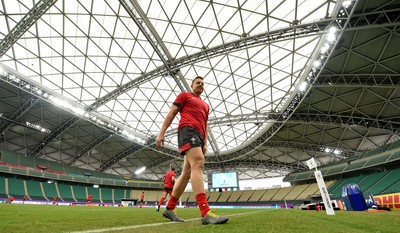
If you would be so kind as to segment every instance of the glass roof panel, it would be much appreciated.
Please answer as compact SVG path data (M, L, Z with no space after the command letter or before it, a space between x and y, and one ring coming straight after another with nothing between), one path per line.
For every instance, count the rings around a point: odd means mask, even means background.
M211 107L210 118L275 111L280 110L299 82L300 75L316 45L319 36L305 36L301 38L288 38L284 40L233 49L218 53L212 53L213 49L233 41L242 42L252 36L269 33L284 28L290 28L294 20L304 23L322 19L331 13L334 4L325 0L277 1L254 0L250 1L182 1L176 0L138 1L148 20L155 32L142 32L118 0L100 1L72 1L57 1L6 53L0 61L31 79L78 103L88 106L110 93L117 93L120 86L144 77L145 81L133 86L126 93L116 94L98 107L96 111L146 135L156 135L173 101L181 91L172 77L168 76L168 69L153 48L153 44L162 44L158 48L162 54L171 54L167 59L178 59L204 51L209 52L209 56L180 67L176 78L184 78L188 85L195 76L200 75L205 77L206 89L202 97ZM232 125L218 124L210 126L220 151L233 149L241 145L263 129L267 127L267 123L241 123L236 122ZM36 1L18 1L0 2L0 38L4 38L9 32L33 6ZM152 77L142 76L156 69L163 69L164 73ZM176 146L176 137L170 134L167 139ZM176 129L179 117L174 121L169 130ZM148 41L144 33L156 33L151 35L152 41ZM165 47L169 51L161 51Z

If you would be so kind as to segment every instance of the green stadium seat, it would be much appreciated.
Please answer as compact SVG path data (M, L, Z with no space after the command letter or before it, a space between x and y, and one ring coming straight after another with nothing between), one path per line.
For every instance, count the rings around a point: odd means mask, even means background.
M113 203L112 192L113 190L110 188L100 188L101 196L101 200L105 203Z
M27 188L27 193L30 198L34 200L45 200L44 196L43 195L41 184L41 182L33 180L25 180Z
M51 201L53 196L57 198L58 200L59 198L59 196L56 188L56 184L54 183L52 183L42 182L44 192L46 197Z
M26 195L25 189L24 186L24 180L16 178L8 178L8 184L9 194L15 197L16 198L21 198Z
M72 187L74 192L74 196L77 201L80 202L86 202L87 200L87 196L86 187L84 186L77 185L73 185Z
M0 177L0 198L7 198L6 188L5 177L1 176Z
M73 198L73 195L71 189L71 185L67 184L56 183L57 186L60 194L60 196L64 201L69 202L73 202L77 201Z

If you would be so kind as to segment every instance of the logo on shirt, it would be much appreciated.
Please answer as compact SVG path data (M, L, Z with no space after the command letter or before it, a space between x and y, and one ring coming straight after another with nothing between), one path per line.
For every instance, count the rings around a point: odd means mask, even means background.
M196 140L193 136L190 140L192 141L192 144L195 144Z

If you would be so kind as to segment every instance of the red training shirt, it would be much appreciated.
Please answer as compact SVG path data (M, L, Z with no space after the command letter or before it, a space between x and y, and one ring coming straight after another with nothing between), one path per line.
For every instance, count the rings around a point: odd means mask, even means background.
M189 92L181 92L177 97L173 104L178 107L180 112L181 118L178 127L178 131L185 126L189 126L195 129L205 138L207 136L205 135L206 129L206 124L208 119L209 111L209 105L200 98Z
M167 173L166 173L164 181L164 187L171 188L173 188L174 184L174 179L173 181L172 177L176 177L176 173L175 172L171 170L172 171L170 171Z

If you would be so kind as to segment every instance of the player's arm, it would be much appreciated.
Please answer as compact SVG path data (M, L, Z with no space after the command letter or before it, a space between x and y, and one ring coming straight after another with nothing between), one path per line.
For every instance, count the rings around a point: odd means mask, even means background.
M156 139L156 148L159 149L160 147L164 145L164 140L165 140L164 136L167 129L171 124L173 120L179 111L179 109L176 105L172 105L165 119L158 135Z

